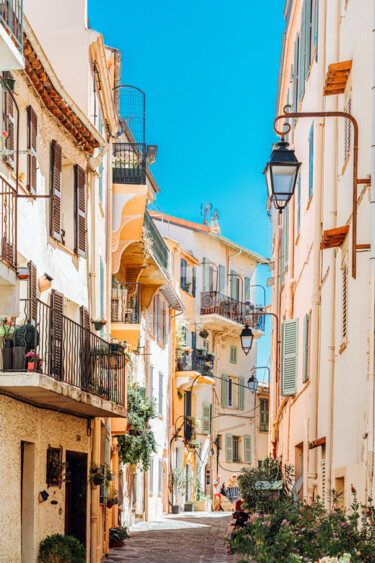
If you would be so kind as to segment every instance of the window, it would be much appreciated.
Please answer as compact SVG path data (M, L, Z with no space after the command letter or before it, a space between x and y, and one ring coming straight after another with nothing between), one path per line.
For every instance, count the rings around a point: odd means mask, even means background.
M203 339L202 343L202 347L203 347L206 353L209 353L209 341L205 339Z
M181 258L180 275L180 285L181 289L186 290L187 278L187 264L186 260L182 259Z
M35 112L31 106L28 106L27 113L28 133L27 144L27 148L33 152L27 155L27 187L30 193L36 194L37 188L37 116Z
M100 270L99 274L100 292L100 314L101 318L104 318L105 312L105 271L104 262L102 257L100 254ZM104 335L104 327L101 332L101 335Z
M162 343L162 314L161 299L160 295L156 295L156 299L157 323L157 339L159 343Z
M249 435L245 435L244 438L244 455L245 463L251 464L251 438Z
M224 294L226 293L225 282L225 267L221 265L219 265L219 287L218 289L220 293Z
M237 362L237 346L230 346L230 363L236 364Z
M267 432L268 432L269 426L269 403L268 399L260 399L260 423L259 427L260 431Z
M236 436L233 436L233 462L241 462L239 450L240 448L240 437Z
M168 310L165 302L163 300L162 309L162 322L163 326L162 335L163 335L162 342L164 346L166 346L168 341Z
M153 396L153 371L154 369L152 365L150 363L149 370L149 397L152 398Z
M238 284L237 273L233 270L231 270L230 277L230 297L235 300L238 300L239 296L238 291Z
M158 478L158 495L162 495L163 487L163 464L162 460L159 459L158 463L159 467Z
M345 119L344 138L344 163L349 158L351 150L352 140L352 124L349 119ZM352 101L351 94L349 94L344 109L345 112L351 114L352 110Z
M196 267L189 265L185 259L181 259L180 274L180 287L185 291L191 295L195 297L196 289Z
M157 335L157 296L154 296L152 306L153 323L152 324L153 327L152 332L154 337L158 336Z
M153 457L150 462L149 473L149 495L153 495L153 489L154 473L153 468L154 470L154 462Z
M258 468L260 468L261 469L263 464L262 460L258 460Z
M8 136L5 140L4 147L5 148L10 151L15 151L14 121L14 103L12 98L8 92L4 90L3 95L3 130L8 132ZM14 154L7 156L3 156L4 162L13 169L14 167ZM13 78L10 72L4 72L3 75L4 78Z
M282 323L281 340L281 364L282 368L281 373L281 395L286 396L290 396L295 394L297 390L297 377L298 355L298 319L292 319Z
M309 377L310 350L310 336L311 332L310 327L310 315L306 314L304 318L303 333L303 381L306 381Z
M218 449L221 450L222 448L222 436L223 435L219 434L217 436Z
M226 434L225 437L225 460L230 463L233 462L233 436L230 434Z
M342 341L344 344L347 340L348 334L347 335L348 319L348 260L347 253L342 264L341 270L342 276L342 320L341 325L342 323L341 332Z
M243 377L239 377L238 380L238 408L239 410L243 410L244 408L244 398L245 384L245 380Z
M203 403L202 406L202 433L207 435L211 434L211 411L212 407L210 403Z
M227 406L229 407L233 407L233 382L232 378L229 378L228 381L228 402Z
M163 417L164 410L163 407L164 400L163 393L163 381L164 377L162 373L160 371L159 374L159 408L158 412L159 416Z
M309 137L309 195L308 200L309 198L309 201L313 194L314 166L314 123L313 123L310 130Z

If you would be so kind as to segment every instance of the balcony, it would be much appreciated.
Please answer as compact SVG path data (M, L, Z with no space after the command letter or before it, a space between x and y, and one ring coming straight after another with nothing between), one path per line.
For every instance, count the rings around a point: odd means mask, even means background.
M59 311L36 299L22 300L26 317L26 327L22 334L15 337L15 346L10 353L3 349L3 361L0 377L0 389L6 393L35 405L84 417L95 416L125 417L126 383L126 356L119 349L65 316ZM37 359L35 364L26 358L26 353L32 351Z
M0 177L0 317L14 316L18 314L19 306L17 278L17 242L16 231L17 227L16 218L16 191L4 178Z
M195 380L193 391L197 391L206 385L214 383L213 375L214 369L214 356L198 349L194 349L191 351L187 351L187 349L179 348L176 351L176 386L181 389L189 389Z
M144 224L145 234L148 239L149 248L153 256L166 274L167 272L168 266L169 250L164 241L163 238L157 229L152 219L146 210L144 218Z
M140 312L139 289L139 283L119 283L114 281L112 285L111 302L111 335L121 341L126 340L129 345L134 349L138 346L140 330Z
M113 155L112 159L113 181L114 184L133 184L146 185L146 143L132 143L118 142L113 144Z
M205 326L212 329L218 328L225 329L232 329L232 332L240 332L244 324L248 324L253 331L255 339L264 334L265 321L265 317L262 313L263 309L261 306L248 305L236 299L227 296L216 291L201 292L201 309L200 313Z
M3 0L0 5L0 71L9 71L24 68L23 47L23 0Z

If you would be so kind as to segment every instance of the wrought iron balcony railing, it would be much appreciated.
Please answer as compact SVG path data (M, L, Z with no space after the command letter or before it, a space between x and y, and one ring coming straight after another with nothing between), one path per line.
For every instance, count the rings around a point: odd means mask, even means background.
M12 39L20 53L23 54L23 0L3 0L0 5L0 22L4 27L6 31Z
M113 322L118 322L128 324L140 324L140 313L139 290L139 283L119 283L114 282L112 286L111 303L111 318Z
M195 371L204 375L213 377L214 363L214 357L212 354L208 354L204 351L197 349L193 349L192 351L188 351L185 349L177 349L177 371Z
M0 235L0 258L10 266L11 268L16 269L17 251L17 240L16 233L17 229L16 208L16 201L17 195L15 190L2 176L0 179L0 224L1 228Z
M157 229L148 212L146 210L144 217L144 226L146 233L148 239L149 247L153 255L159 264L164 270L166 273L168 268L169 250L163 239L163 238Z
M90 331L67 317L57 310L37 299L23 299L26 323L30 327L21 333L25 336L15 334L14 343L22 350L17 350L18 361L24 357L24 367L10 368L4 364L1 371L27 371L30 360L25 356L30 351L34 352L35 364L34 370L87 392L94 394L120 405L125 406L125 370L126 358L123 352L120 352L117 346L109 343ZM14 360L16 348L13 348Z
M112 159L113 179L113 183L124 184L146 184L146 143L130 143L118 142L113 144L113 155Z
M216 314L240 324L248 324L250 328L262 331L264 331L265 323L265 316L262 314L263 308L256 305L248 305L237 300L215 291L201 292L201 315L209 315Z

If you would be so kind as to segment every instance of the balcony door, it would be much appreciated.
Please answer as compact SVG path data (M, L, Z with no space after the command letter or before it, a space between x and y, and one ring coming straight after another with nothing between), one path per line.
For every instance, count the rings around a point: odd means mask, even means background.
M35 444L21 441L21 446L21 559L22 563L28 563L35 561L34 544L34 498L35 494L34 490L35 454Z
M65 485L65 535L71 535L77 539L86 547L87 506L87 497L86 493L87 479L87 454L73 451L66 451L67 473L67 477Z

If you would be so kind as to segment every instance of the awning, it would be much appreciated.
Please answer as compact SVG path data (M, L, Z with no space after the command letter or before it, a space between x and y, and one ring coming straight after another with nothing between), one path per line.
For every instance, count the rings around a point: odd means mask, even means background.
M183 312L185 309L185 307L174 288L170 285L166 285L166 286L161 287L160 291L163 295L167 301L169 305L169 307L175 310Z

